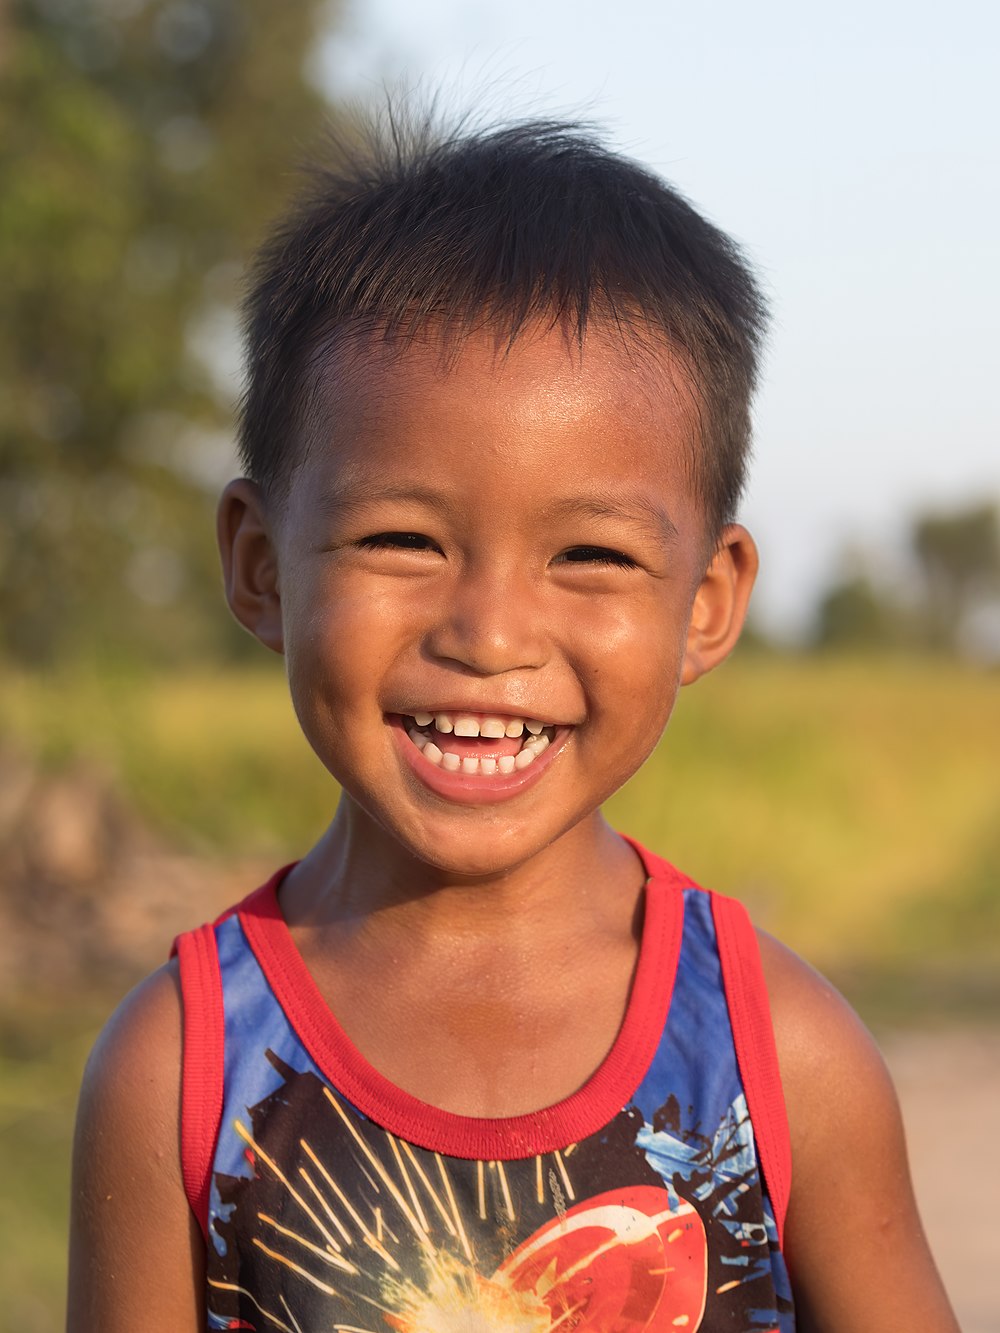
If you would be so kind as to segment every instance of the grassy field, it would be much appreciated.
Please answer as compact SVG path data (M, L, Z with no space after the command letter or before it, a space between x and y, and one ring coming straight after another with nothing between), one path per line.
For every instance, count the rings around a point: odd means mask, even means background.
M810 660L746 655L683 694L666 738L644 769L609 805L609 817L702 881L748 900L758 920L843 981L870 1017L927 1021L947 1012L997 1017L1000 1002L1000 677L946 663ZM3 746L55 771L86 758L106 770L148 824L169 843L211 856L258 854L276 860L307 847L329 817L337 794L297 732L279 672L253 674L193 674L167 679L7 679L0 683L0 735ZM69 997L27 996L0 1014L0 1121L7 1165L0 1205L0 1328L39 1333L59 1327L68 1159L74 1095L86 1050L111 999L99 994Z
M668 856L704 883L748 899L762 921L822 965L891 959L898 951L968 939L983 915L996 925L990 884L1000 859L1000 677L949 663L813 660L747 655L682 693L666 737L644 768L607 808L613 822ZM85 755L113 773L121 790L151 824L174 842L195 851L282 856L307 847L328 819L336 800L335 788L299 734L279 672L180 676L156 682L147 679L38 681L8 679L0 685L0 736L53 768Z

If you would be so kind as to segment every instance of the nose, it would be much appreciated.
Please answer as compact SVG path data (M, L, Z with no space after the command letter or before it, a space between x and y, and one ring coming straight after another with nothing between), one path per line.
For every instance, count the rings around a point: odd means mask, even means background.
M466 566L449 586L426 640L427 649L436 659L457 664L469 672L484 676L540 667L547 661L549 640L546 632L542 590L528 572L507 564L484 561Z

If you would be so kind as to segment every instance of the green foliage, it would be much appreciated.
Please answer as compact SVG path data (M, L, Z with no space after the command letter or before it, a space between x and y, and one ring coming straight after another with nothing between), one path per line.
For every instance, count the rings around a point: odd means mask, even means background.
M134 652L161 660L214 650L234 640L218 612L210 503L205 489L228 463L232 390L220 375L220 357L230 336L240 262L288 187L290 167L317 129L324 104L302 75L317 24L330 16L326 3L275 5L266 0L100 0L19 0L6 14L0 101L0 272L0 650L28 662Z
M891 597L877 587L871 577L865 573L848 574L821 594L817 609L816 646L821 649L884 649L906 645L909 625L903 612Z
M960 643L965 622L983 602L1000 600L1000 510L996 505L978 504L953 513L929 513L919 516L912 528L912 546L920 565L925 593L925 617L926 631L932 645L955 649Z
M916 564L916 577L906 591L885 584L856 554L845 559L846 570L819 596L813 642L820 650L881 651L886 649L927 650L954 655L996 659L1000 650L1000 505L983 501L948 513L926 512L917 514L910 523L909 547ZM994 642L990 642L988 627L992 621Z

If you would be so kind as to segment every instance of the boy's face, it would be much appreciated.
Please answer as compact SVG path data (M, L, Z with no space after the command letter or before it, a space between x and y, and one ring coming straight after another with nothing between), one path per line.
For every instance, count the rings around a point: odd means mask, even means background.
M690 482L688 462L697 415L665 349L631 358L608 337L589 333L582 355L557 329L525 335L504 355L490 334L472 335L447 363L436 341L418 342L398 356L379 349L350 352L337 374L330 441L313 441L278 514L249 482L235 482L221 502L220 529L230 600L238 617L266 643L285 653L294 706L311 745L360 811L371 837L390 835L416 858L454 874L481 875L519 864L593 813L647 758L667 722L680 684L712 668L736 641L756 566L752 542L742 528L727 528L715 553Z

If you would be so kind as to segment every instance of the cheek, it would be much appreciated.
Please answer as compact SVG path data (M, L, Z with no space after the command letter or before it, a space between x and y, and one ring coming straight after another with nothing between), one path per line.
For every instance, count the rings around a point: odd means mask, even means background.
M293 705L307 739L326 762L347 743L353 721L369 715L378 705L378 686L393 650L386 636L391 622L370 599L332 585L300 586L285 606L285 652L287 676Z
M593 627L592 642L598 650L588 655L586 687L591 718L598 725L591 734L598 746L607 786L605 798L621 787L641 767L658 743L677 699L685 651L689 608L683 598L662 597L644 600L644 605L627 615L620 609L616 614L604 616Z
M586 627L582 646L585 653L586 673L595 690L595 702L608 708L637 707L640 712L654 711L654 702L661 694L671 699L678 688L686 644L690 606L680 598L665 596L639 599L633 606L610 605L581 620Z
M357 581L326 578L300 583L283 602L284 632L290 679L313 680L314 686L337 690L363 680L371 688L379 670L393 655L400 639L405 635L404 612L397 599L378 594L378 589L358 586Z

